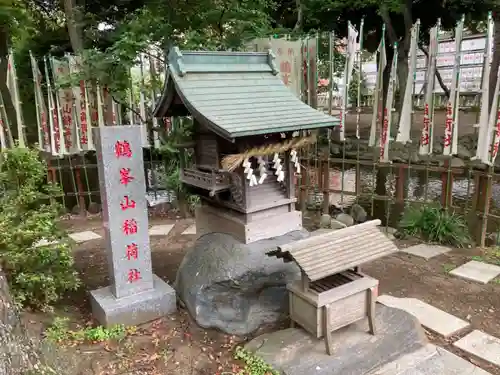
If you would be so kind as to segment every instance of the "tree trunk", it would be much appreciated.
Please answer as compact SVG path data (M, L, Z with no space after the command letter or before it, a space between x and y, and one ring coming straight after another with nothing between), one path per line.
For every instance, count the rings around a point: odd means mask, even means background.
M82 22L82 17L75 0L63 0L64 8L70 41L74 53L79 54L83 51L83 47Z
M302 30L303 22L303 8L301 0L295 0L296 7L297 13L297 18L296 23L293 29L294 31L298 31Z
M500 61L500 15L497 15L495 20L494 33L494 49L491 68L489 87L489 109L492 106L493 96L496 84L498 73Z
M33 343L29 338L21 321L18 312L13 303L6 278L2 270L0 270L0 375L23 375L37 367L40 363L38 356Z

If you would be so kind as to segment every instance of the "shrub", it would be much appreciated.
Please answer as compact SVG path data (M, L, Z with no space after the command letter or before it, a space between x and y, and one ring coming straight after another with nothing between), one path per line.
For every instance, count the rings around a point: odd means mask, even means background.
M471 239L469 233L467 224L462 216L456 214L448 210L444 210L440 205L425 205L424 206L416 207L409 206L405 211L399 226L400 231L404 234L420 238L426 241L446 245L450 245L456 247L463 247L471 243Z
M53 303L60 299L66 291L78 288L79 278L73 267L74 263L66 233L60 230L56 224L62 207L52 197L62 195L58 186L46 182L47 174L46 164L39 159L37 151L24 148L14 148L2 152L0 163L0 261L9 281L15 301L21 307L28 306L44 310L50 308ZM44 246L34 246L41 241L46 241Z

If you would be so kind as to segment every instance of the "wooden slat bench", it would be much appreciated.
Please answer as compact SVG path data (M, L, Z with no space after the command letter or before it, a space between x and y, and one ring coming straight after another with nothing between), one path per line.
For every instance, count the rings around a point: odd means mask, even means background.
M296 323L318 338L325 337L326 352L332 356L331 332L345 326L368 317L370 334L375 334L374 313L379 281L359 272L358 266L398 251L395 245L379 228L380 220L373 220L361 224L312 236L305 239L281 246L266 254L280 258L287 262L294 261L301 270L301 280L291 283L287 287L289 293L290 314L292 325Z

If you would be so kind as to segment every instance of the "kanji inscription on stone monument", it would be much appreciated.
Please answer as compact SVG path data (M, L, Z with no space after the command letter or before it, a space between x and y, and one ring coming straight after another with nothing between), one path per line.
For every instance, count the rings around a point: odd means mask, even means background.
M99 321L105 320L105 324L124 324L128 322L140 323L170 312L175 305L175 291L152 273L151 256L149 237L144 168L140 132L140 126L106 126L94 129L94 136L98 158L98 167L101 197L103 205L103 220L107 245L110 280L111 286L92 292L94 314ZM124 305L124 299L130 299L129 306ZM140 311L144 312L143 317L138 316ZM127 310L132 315L128 319Z

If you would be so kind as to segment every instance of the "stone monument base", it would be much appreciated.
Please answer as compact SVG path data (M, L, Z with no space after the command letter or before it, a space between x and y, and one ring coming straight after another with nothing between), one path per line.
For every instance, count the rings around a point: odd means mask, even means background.
M106 287L91 291L91 301L93 316L99 323L106 327L117 325L124 325L128 326L137 325L162 317L175 311L176 309L176 294L174 289L157 276L153 275L154 288L148 291L117 299L112 292L111 287Z
M275 250L278 246L305 238L311 235L305 230L296 230L283 235L246 244L230 235L222 233L209 233L201 236L185 256L178 270L175 286L178 295L196 322L204 328L215 328L229 334L245 335L258 329L262 324L273 323L285 317L288 311L288 294L285 284L300 278L300 269L292 262L284 263L282 259L267 256L266 252Z

